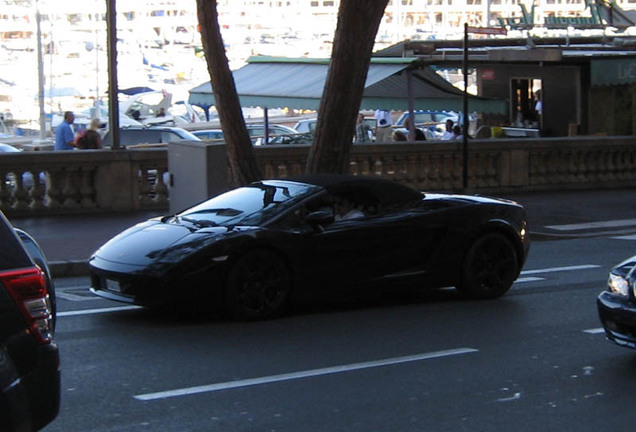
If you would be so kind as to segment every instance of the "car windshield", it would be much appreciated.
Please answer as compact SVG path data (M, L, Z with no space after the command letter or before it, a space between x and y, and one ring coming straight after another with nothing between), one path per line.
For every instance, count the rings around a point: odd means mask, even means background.
M208 226L253 225L262 225L272 218L280 214L308 196L318 193L322 188L316 186L291 182L276 181L257 183L235 189L204 202L176 215L175 221L186 221L202 227Z

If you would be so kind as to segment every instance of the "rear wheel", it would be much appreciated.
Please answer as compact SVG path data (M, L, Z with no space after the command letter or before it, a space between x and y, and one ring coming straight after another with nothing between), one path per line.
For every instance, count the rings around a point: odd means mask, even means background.
M461 279L458 290L472 298L481 299L490 299L502 296L510 289L518 273L518 265L517 254L513 245L505 236L497 233L488 233L477 239L472 245L465 256L461 271Z
M288 304L291 290L291 285L289 272L283 259L275 253L264 249L259 249L248 252L237 259L230 269L226 283L226 306L228 311L233 318L243 320L254 320L270 318L281 315Z

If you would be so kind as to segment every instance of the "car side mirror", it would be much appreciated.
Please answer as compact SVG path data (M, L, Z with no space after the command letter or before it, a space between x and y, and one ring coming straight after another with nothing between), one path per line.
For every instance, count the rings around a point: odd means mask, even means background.
M323 225L330 224L334 222L334 214L332 210L320 210L308 214L305 218L305 222L315 229L321 230L319 227Z

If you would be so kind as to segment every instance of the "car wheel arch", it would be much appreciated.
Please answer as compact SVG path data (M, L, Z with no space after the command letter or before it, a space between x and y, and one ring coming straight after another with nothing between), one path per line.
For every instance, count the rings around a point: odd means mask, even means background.
M270 245L258 243L252 243L248 247L244 247L232 254L228 262L224 279L224 295L223 301L227 311L233 318L243 320L264 319L277 317L286 310L293 296L294 281L293 272L286 255ZM261 315L245 312L241 310L242 305L248 304L239 299L244 294L236 294L235 287L236 280L233 279L239 274L235 272L235 268L241 268L241 260L252 255L257 255L264 252L266 255L274 258L274 264L278 259L284 268L283 275L287 281L285 290L281 291L275 290L277 297L279 292L283 292L282 300L277 307ZM265 298L260 296L267 296L264 291L253 298ZM267 299L264 304L270 304ZM249 288L245 293L251 292ZM258 302L260 307L260 299ZM257 272L261 270L256 269Z
M488 299L500 297L506 293L519 274L523 264L523 251L520 252L518 245L519 239L515 240L510 230L502 229L499 227L495 227L488 229L479 231L468 243L458 269L458 279L456 287L461 292L472 298L479 299ZM489 242L494 242L497 247L496 252L506 254L508 258L513 258L515 262L514 272L510 275L506 275L507 280L504 288L492 288L498 284L489 285L487 281L485 285L481 285L482 289L477 287L476 282L481 277L471 273L476 269L475 262L479 261L479 256L485 250L491 250L483 246ZM487 274L486 278L490 283L494 279L499 280L501 266L494 266L498 268L489 273L490 269L483 272L477 272ZM511 252L515 255L511 257L507 252ZM483 268L491 267L487 263ZM469 262L474 259L473 263Z
M502 235L510 241L515 249L517 255L518 271L520 272L523 266L525 253L523 243L519 236L519 234L509 222L499 219L494 220L490 220L482 226L476 235L471 240L468 244L468 246L472 245L479 238L490 233L497 233Z

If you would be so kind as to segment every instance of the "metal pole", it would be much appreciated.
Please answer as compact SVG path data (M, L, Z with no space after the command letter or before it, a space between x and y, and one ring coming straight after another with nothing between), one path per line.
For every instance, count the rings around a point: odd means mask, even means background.
M407 91L408 105L409 119L410 117L408 132L408 141L415 141L415 125L414 104L414 100L412 78L412 71L410 68L406 70L407 82Z
M39 138L42 142L46 136L46 122L44 102L44 82L43 59L42 41L41 22L41 17L39 9L38 1L36 0L35 4L36 8L37 46L38 81L39 122L40 124Z
M264 133L263 142L265 146L269 144L269 124L268 109L267 107L263 107L264 121Z
M469 125L468 110L468 23L464 23L463 61L464 88L463 99L463 165L463 189L466 190L468 186L468 129Z
M107 0L107 40L109 89L108 87L109 105L109 128L112 140L112 150L120 150L119 117L118 92L117 71L117 53L116 20L116 0Z

